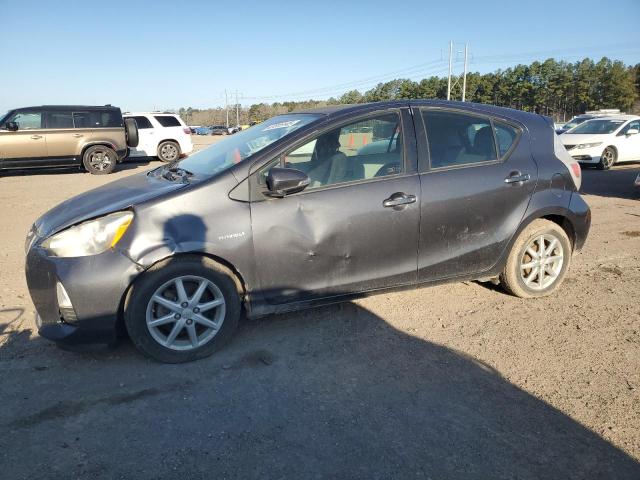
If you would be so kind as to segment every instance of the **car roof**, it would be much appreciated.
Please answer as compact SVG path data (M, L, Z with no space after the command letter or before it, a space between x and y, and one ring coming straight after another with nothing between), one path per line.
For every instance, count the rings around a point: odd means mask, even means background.
M297 113L318 114L330 117L363 113L370 110L380 108L397 108L409 106L416 107L424 106L429 107L451 108L489 115L495 115L522 121L525 121L533 115L540 117L540 115L513 109L491 105L469 102L438 100L393 100L387 101L357 104L334 105L304 110L295 110L290 113Z
M589 120L622 120L626 121L631 120L640 119L640 116L627 114L621 114L619 115L614 115L598 116L591 119Z
M93 106L87 105L42 105L38 106L20 107L11 110L42 110L46 111L57 110L69 110L73 111L78 110L115 110L120 108L110 105Z
M158 116L165 115L178 116L180 115L176 113L164 112L124 112L123 115L126 116L130 116L151 115Z

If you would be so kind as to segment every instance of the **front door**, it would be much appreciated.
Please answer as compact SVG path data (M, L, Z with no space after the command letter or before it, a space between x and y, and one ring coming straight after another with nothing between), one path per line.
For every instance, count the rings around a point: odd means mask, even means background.
M617 135L617 140L616 145L618 148L618 161L631 161L640 160L640 133L630 134L626 133L630 130L640 131L640 120L634 120L624 127Z
M420 281L429 281L484 272L494 265L523 218L537 180L537 167L531 156L524 134L518 126L463 112L441 109L422 109L416 113L421 148L421 192L422 203L420 248L418 264Z
M312 140L288 152L253 175L251 212L256 265L260 282L260 293L267 302L276 304L321 297L328 297L415 282L419 223L419 180L415 173L416 161L415 149L403 148L408 138L414 144L413 124L407 112L401 117L399 110L388 110L345 125L333 126ZM262 193L267 189L263 181L268 169L277 164L306 171L312 183L302 192L282 198L269 198Z
M46 131L43 124L42 112L38 111L19 111L6 120L5 125L0 126L0 167L5 168L24 168L42 165L46 162L47 151L46 140ZM6 123L13 122L17 123L19 127L17 131L10 131L6 129Z

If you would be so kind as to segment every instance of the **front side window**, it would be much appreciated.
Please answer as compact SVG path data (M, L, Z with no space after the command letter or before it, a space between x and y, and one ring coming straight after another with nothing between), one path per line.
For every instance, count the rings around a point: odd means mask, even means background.
M47 128L56 129L69 129L74 127L72 112L57 112L53 111L48 113L47 122Z
M493 128L488 118L457 112L427 109L421 111L426 128L432 168L444 168L478 163L497 160Z
M154 116L155 119L159 122L162 127L180 127L181 125L180 121L175 117L173 116Z
M397 112L369 118L328 131L285 155L284 166L298 169L305 172L310 177L310 184L307 190L324 186L400 174L403 170L402 137L400 116Z
M19 130L26 130L39 129L43 128L42 125L42 116L41 112L17 112L8 122L17 122Z
M130 117L135 119L138 129L149 129L153 128L153 126L148 118L144 116L136 116L134 117Z
M632 129L639 130L640 130L640 120L635 120L637 121L632 121L627 125L620 131L619 135L626 135L628 131Z

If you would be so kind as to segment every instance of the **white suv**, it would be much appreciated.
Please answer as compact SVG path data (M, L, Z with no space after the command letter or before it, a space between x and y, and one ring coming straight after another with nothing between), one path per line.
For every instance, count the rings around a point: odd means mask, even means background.
M138 147L130 149L129 157L156 157L165 162L172 162L193 151L193 146L191 138L191 130L178 115L162 113L125 113L123 118L134 118L137 124L139 135Z

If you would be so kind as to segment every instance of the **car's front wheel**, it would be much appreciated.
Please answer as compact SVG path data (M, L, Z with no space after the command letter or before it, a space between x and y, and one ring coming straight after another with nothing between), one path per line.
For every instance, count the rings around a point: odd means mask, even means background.
M236 329L241 309L240 299L237 286L229 270L205 257L188 256L170 259L150 268L133 286L125 306L125 323L130 337L138 349L146 355L158 361L168 363L182 363L206 357L226 344Z
M612 167L615 163L617 159L617 154L616 150L612 147L606 147L601 156L600 162L597 164L597 168L603 170L607 170Z
M543 219L537 219L525 228L520 234L514 243L509 255L505 268L500 276L500 280L503 287L514 295L523 298L540 297L550 295L558 289L562 282L570 263L572 251L571 243L565 231L556 223Z
M159 144L158 149L158 156L161 161L166 162L172 162L178 160L180 156L180 149L179 145L175 142L171 141L164 141Z

